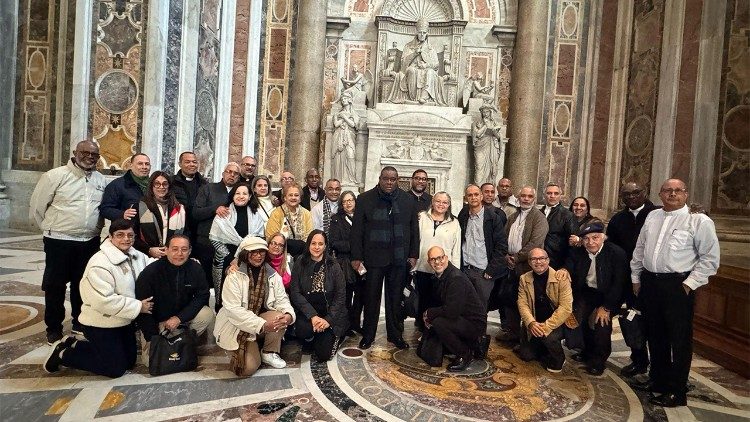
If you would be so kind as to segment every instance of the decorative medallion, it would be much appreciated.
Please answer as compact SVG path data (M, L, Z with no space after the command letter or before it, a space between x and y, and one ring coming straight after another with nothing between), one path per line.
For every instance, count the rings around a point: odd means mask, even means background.
M136 104L138 97L138 86L134 78L124 71L117 69L112 69L102 74L96 82L94 92L95 98L100 107L109 113L114 114L122 114L131 108Z

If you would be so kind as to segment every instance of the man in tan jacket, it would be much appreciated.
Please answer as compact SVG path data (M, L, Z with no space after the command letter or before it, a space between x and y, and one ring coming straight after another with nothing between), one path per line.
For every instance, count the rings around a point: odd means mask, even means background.
M565 358L561 343L563 336L563 325L572 312L572 294L570 277L566 270L555 270L549 266L549 258L546 252L540 248L535 248L530 251L528 260L533 270L522 275L520 279L518 297L518 309L526 331L521 337L521 345L518 351L519 357L525 361L539 360L548 371L555 373L561 371Z

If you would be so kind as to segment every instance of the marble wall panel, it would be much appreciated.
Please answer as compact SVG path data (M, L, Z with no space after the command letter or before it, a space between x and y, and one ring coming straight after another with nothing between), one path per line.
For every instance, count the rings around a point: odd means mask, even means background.
M337 98L338 86L339 86L338 69L339 37L328 37L326 40L326 46L323 73L324 71L324 77L323 81L324 85L323 101L322 114L324 115L330 112L333 101Z
M467 4L469 12L469 22L473 23L494 24L495 22L497 13L496 8L496 2L488 0L467 0Z
M635 181L648 186L650 182L653 152L654 126L657 102L657 91L659 85L664 13L664 0L650 0L635 3L633 15L633 38L631 49L627 98L626 102L624 144L620 177L622 182Z
M55 121L60 129L59 135L57 139L62 141L60 147L61 147L60 158L58 164L62 165L71 155L70 146L70 142L64 142L71 137L71 129L73 86L73 68L75 48L76 11L76 5L78 0L68 0L67 5L67 16L60 18L66 20L65 47L64 56L63 60L57 62L63 64L62 69L58 69L58 74L64 77L62 90L57 89L63 96L62 101L57 103L62 105L62 110L58 110L58 115L62 121ZM72 141L77 142L78 138Z
M203 0L201 10L199 36L199 50L196 82L195 117L195 128L193 141L194 151L198 157L199 165L199 171L208 178L212 179L215 170L213 166L216 143L216 122L218 87L218 71L220 50L219 43L219 17L221 13L221 0ZM221 172L221 169L215 171Z
M288 119L289 101L288 95L290 82L289 77L292 64L292 31L294 27L295 4L293 0L278 0L269 3L266 9L265 24L265 38L263 52L263 60L264 64L262 86L259 97L261 101L257 156L259 167L258 171L263 174L279 174L284 166L284 149Z
M175 172L176 164L176 152L178 117L181 57L183 30L183 16L185 4L185 0L170 0L169 6L167 38L166 71L164 93L164 121L163 125L162 154L160 169L170 174Z
M53 166L54 137L55 91L58 83L56 70L57 50L57 22L59 10L55 3L44 0L23 0L19 4L17 63L14 127L14 138L12 168L27 170L45 170Z
M508 111L510 95L511 72L513 59L513 47L502 47L500 49L499 66L497 66L496 87L497 103L498 109L503 119L507 121L508 117Z
M98 0L93 3L93 19L95 19L94 35L96 42L94 58L92 65L92 96L89 125L93 138L99 142L102 157L100 164L105 168L124 170L129 168L129 157L140 149L141 112L143 103L143 70L145 65L141 53L145 47L145 24L147 2L143 0L132 0L118 1Z
M247 79L249 42L253 42L249 38L250 0L236 0L235 36L233 62L233 72L231 100L229 140L228 161L240 162L243 154L243 140L245 120L246 85Z
M750 187L748 183L750 176L750 114L750 41L750 0L729 0L727 7L727 14L725 26L725 41L720 96L717 146L715 162L716 175L714 179L714 185L712 213L731 215L750 215Z

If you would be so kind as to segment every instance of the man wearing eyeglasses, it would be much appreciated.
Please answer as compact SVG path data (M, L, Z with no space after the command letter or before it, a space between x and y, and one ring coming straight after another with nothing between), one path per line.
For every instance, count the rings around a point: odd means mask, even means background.
M290 186L295 183L296 178L291 172L287 171L282 171L280 181L281 185L281 189L277 190L272 193L273 197L275 198L274 203L277 207L284 203L283 190L288 186Z
M104 176L96 170L96 166L100 157L98 144L85 140L78 143L71 159L66 165L51 170L42 175L31 196L29 214L43 232L43 238L45 254L45 269L42 282L42 289L45 294L45 320L48 344L52 344L62 338L62 323L65 317L65 310L64 306L67 283L70 282L70 298L73 323L72 333L82 335L81 327L78 321L82 303L78 285L88 261L99 250L99 238L103 223L100 213L100 205L106 184Z
M608 241L620 247L625 251L628 262L631 260L640 231L649 213L656 209L660 208L647 199L646 190L639 184L635 182L630 182L623 185L620 192L620 196L625 207L610 219L606 230ZM631 347L631 363L622 368L620 372L625 376L632 376L646 373L649 365L648 351L644 343L644 347ZM642 306L633 293L628 279L623 292L624 299L629 309L641 310ZM628 265L628 275L631 270Z
M439 343L451 353L456 356L447 367L447 371L456 372L465 370L471 363L474 357L485 358L489 342L477 341L486 331L487 315L479 296L467 276L452 264L441 247L433 246L427 252L427 261L434 272L434 296L437 300L436 306L428 308L422 315L426 330L421 346L429 343L429 336L437 336ZM418 348L418 353L430 366L440 366L442 362L442 354L435 356L426 346Z
M257 161L254 157L250 156L243 156L240 165L240 174L239 181L242 182L251 183L255 175L257 167Z
M720 262L720 249L713 221L707 215L700 213L691 214L686 204L688 196L686 183L678 179L668 179L662 185L659 195L664 208L650 212L643 225L630 263L633 292L642 299L647 327L648 345L651 358L650 384L644 388L655 394L661 394L650 399L651 403L659 406L674 407L686 405L686 387L692 359L692 330L695 290L708 283L708 278L716 273Z
M418 169L413 172L411 180L411 186L408 196L414 200L417 206L417 212L425 211L430 207L432 200L432 195L427 191L428 183L428 176L425 170Z

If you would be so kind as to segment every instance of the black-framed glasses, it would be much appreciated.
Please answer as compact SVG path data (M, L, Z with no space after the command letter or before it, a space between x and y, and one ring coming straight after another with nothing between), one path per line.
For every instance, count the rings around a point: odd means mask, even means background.
M442 262L445 257L446 259L446 255L442 255L436 257L428 258L428 262L431 263L437 263Z
M533 262L543 262L549 260L549 257L533 257L528 259L530 260L528 261Z

